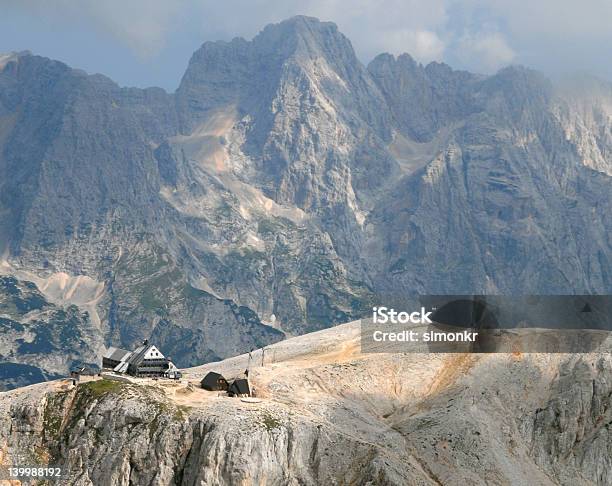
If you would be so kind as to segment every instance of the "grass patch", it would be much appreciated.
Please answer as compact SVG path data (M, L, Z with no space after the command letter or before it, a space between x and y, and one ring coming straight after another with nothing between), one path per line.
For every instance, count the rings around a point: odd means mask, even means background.
M80 392L85 392L92 398L97 398L109 393L117 393L123 390L128 385L125 383L113 380L101 379L103 380L98 380L92 381L78 385L77 393Z
M183 405L178 405L175 410L173 415L174 419L178 421L182 421L186 419L190 414L191 410L191 407Z
M270 431L277 428L280 428L282 424L278 419L270 414L266 413L265 413L263 417L263 421L262 423L266 430Z
M79 419L85 416L85 413L89 405L96 400L106 395L118 393L126 388L127 384L118 381L103 379L80 384L76 387L76 393L71 411L71 415L66 429L72 429Z

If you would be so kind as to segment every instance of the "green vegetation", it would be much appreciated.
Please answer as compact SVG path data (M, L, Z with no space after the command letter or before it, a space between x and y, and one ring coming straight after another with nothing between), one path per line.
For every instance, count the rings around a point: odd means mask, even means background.
M113 393L117 393L125 389L129 384L113 380L102 379L81 384L78 385L77 390L77 394L86 394L90 398L98 398L106 394Z
M230 205L227 201L223 200L216 209L215 213L225 220L230 219L235 212L234 208Z
M168 291L172 288L183 282L184 277L177 267L170 271L156 276L146 281L135 287L135 291L140 294L140 303L143 308L151 311L163 308L168 297Z
M60 393L48 394L43 415L43 422L44 426L43 431L46 441L55 441L59 439L64 413L64 403L68 394L65 392L58 392Z
M259 221L257 230L259 234L268 236L269 235L273 235L278 233L283 230L283 226L274 220L270 219L264 219Z
M225 279L228 283L237 280L259 280L265 278L269 273L271 269L267 254L249 247L243 247L241 248L232 250L225 256L224 260L227 270Z
M169 304L168 299L172 289L179 289L186 279L181 271L175 266L170 255L164 249L149 241L150 235L142 235L142 240L148 242L132 252L125 252L118 261L115 270L119 281L131 282L124 292L130 298L136 298L144 311L161 311Z
M161 248L154 248L151 253L139 256L134 262L138 275L150 276L160 271L168 262L168 257Z
M262 423L266 429L266 430L270 431L277 428L280 428L282 424L277 418L268 413L264 413L263 417L263 421Z
M294 230L296 229L296 225L290 220L281 216L276 218L269 218L261 219L258 223L258 227L257 229L258 233L264 236L272 236L276 234L286 232L287 229Z
M72 305L65 309L59 308L55 308L46 314L43 318L30 320L24 327L31 331L35 336L34 340L30 342L26 342L22 339L16 340L19 343L18 352L22 354L49 353L60 350L64 350L69 352L79 348L85 346L82 329L86 327L85 325L89 320L89 316L87 312L81 312L78 307Z
M153 311L162 308L164 304L161 300L157 298L155 294L154 289L147 288L140 298L140 303L143 309Z
M25 329L23 325L13 320L9 319L1 318L0 316L0 330L3 332L7 332L12 330L18 332L23 333Z
M70 428L84 415L85 411L91 402L105 395L119 393L130 385L118 381L102 379L77 385L76 393L71 410L71 414L69 428Z
M173 416L175 420L180 421L182 421L189 417L192 408L188 406L182 405L178 405L175 411Z

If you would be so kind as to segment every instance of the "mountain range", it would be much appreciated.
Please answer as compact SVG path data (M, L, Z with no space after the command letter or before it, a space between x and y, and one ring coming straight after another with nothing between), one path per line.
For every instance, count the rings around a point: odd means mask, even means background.
M442 63L420 64L407 55L380 54L365 67L335 24L301 16L266 27L250 41L206 42L194 53L176 92L120 87L102 74L90 75L62 63L25 52L0 55L0 375L6 388L54 377L79 364L97 364L108 345L131 348L147 337L182 367L229 357L279 340L360 318L379 297L392 294L604 294L612 292L612 83L580 75L554 82L530 68L509 67L489 76L454 70Z

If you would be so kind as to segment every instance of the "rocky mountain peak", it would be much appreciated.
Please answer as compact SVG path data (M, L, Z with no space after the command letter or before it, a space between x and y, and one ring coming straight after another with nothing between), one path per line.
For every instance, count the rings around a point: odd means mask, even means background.
M387 100L388 105L392 111L394 120L400 131L416 141L429 142L441 128L473 111L470 96L470 90L477 76L468 73L454 70L444 63L431 63L425 67L417 62L408 54L402 54L396 58L389 54L380 54L368 66L368 71L374 79Z
M396 57L392 54L388 53L381 53L370 62L367 69L374 72L388 72L390 73L401 69L404 70L410 70L414 71L419 69L419 65L408 53L404 53Z
M311 17L297 16L276 24L268 25L250 41L238 38L228 42L207 42L193 55L177 92L177 102L183 121L183 130L188 132L208 116L210 110L231 104L236 105L241 112L261 117L268 110L285 86L294 85L299 91L308 90L314 98L324 96L327 100L324 104L336 103L343 104L345 110L358 112L361 117L377 125L377 130L382 130L383 123L377 113L384 104L380 104L377 111L368 106L364 98L378 95L377 88L356 56L350 41L340 32L334 23L320 21Z
M253 39L253 43L263 50L271 49L283 56L289 53L314 57L324 54L336 54L342 49L349 51L354 55L351 43L338 29L336 24L332 22L323 22L313 17L303 16L296 16L275 24L271 24L267 26Z

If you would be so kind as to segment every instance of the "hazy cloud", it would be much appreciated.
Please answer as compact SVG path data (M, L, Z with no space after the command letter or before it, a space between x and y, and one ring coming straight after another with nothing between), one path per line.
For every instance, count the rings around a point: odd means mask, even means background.
M458 48L458 55L465 66L474 69L482 68L485 71L495 71L502 67L506 66L516 59L516 54L513 49L509 46L503 35L498 32L488 33L466 34L460 38L457 44Z
M140 57L147 58L155 56L164 46L167 37L179 26L176 22L182 10L189 5L187 1L125 0L81 0L77 2L70 0L4 0L4 9L23 12L38 18L43 18L59 27L86 23L89 26L115 38Z
M415 58L420 61L425 62L442 59L445 47L444 43L435 32L427 30L400 30L381 34L380 51L386 51L395 54L399 54L408 52Z

